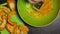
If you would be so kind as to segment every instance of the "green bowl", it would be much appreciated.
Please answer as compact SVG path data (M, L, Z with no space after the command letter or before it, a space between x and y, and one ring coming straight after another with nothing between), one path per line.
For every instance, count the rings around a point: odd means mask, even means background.
M58 0L52 0L53 9L50 14L49 13L46 17L42 18L34 18L27 12L30 12L25 9L28 7L32 10L34 9L31 9L31 6L33 6L29 3L25 1L27 0L18 0L17 2L17 6L18 12L20 16L22 19L23 20L28 24L35 27L40 27L47 26L52 23L52 22L57 16L59 11Z

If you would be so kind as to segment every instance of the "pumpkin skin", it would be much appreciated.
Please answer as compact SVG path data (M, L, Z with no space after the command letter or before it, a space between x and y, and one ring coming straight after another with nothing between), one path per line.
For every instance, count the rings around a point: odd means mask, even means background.
M17 9L18 9L18 12L23 21L24 20L28 24L35 27L43 27L43 26L47 26L52 23L52 22L57 16L59 11L58 2L57 0L45 0L45 2L47 1L49 1L49 2L47 2L47 4L45 3L45 6L44 6L44 2L41 8L39 9L39 11L36 11L34 9L32 9L32 7L33 5L27 2L26 2L26 0L19 0L17 1ZM50 2L51 5L48 5L49 3ZM49 8L46 7L50 7L50 11ZM44 8L45 7L45 8ZM43 11L44 10L44 11Z

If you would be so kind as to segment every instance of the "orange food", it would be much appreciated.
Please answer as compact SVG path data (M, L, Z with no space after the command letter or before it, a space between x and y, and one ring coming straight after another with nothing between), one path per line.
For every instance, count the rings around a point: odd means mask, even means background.
M18 25L14 30L14 34L21 34L20 29L19 31Z
M39 8L36 12L36 10L32 10L29 8L26 9L31 16L33 17L42 18L46 17L49 13L50 14L53 8L52 4L52 0L44 0L44 2L40 9ZM35 8L34 6L33 8ZM29 10L27 10L27 9L28 9Z
M21 31L29 31L28 27L23 25L20 25L19 28Z
M0 26L0 30L3 30L5 27L7 22L6 19L7 19L6 16L3 16L2 23Z
M8 14L9 12L8 8L4 6L0 6L0 11L5 13ZM0 12L0 14L1 14L1 13Z
M21 34L22 33L22 34L27 34L27 32L29 31L28 27L27 26L21 25L18 27L17 24L15 22L13 22L10 20L10 17L15 14L17 14L15 8L16 7L15 0L7 0L8 3L8 5L10 8L12 10L10 12L7 10L8 8L3 6L0 6L0 21L2 21L2 24L0 25L0 30L2 30L5 28L10 32L10 34ZM21 30L21 33L20 30ZM7 14L7 15L6 15ZM23 32L23 33L22 32Z
M13 25L7 24L6 27L8 31L12 34L14 31L14 27L15 29L16 25Z
M14 31L13 32L14 32L14 34L21 34L22 33L22 34L27 34L28 31L30 30L28 28L27 26L21 25L19 27L18 26L14 28L12 28L12 29L10 28L11 30L14 29ZM11 22L10 18L13 15L17 13L15 11L11 11L8 16L8 22L10 25L15 25L15 23ZM10 33L13 34L13 33ZM7 25L8 26L8 25ZM9 29L8 29L9 30ZM11 32L12 32L12 31ZM21 31L21 32L20 31ZM23 32L23 33L22 32Z
M7 22L7 18L6 14L8 14L9 13L7 9L8 9L8 8L4 6L0 6L0 20L2 23L0 26L0 30L3 30L5 27Z
M10 19L11 15L12 15L16 14L15 7L16 7L15 4L15 0L7 0L8 6L10 7L11 11L8 15L8 23L12 25L14 25L15 21L13 24Z
M15 0L7 0L8 5L12 11L14 11L16 6L16 4Z
M19 28L21 30L21 34L27 34L29 30L27 26L23 25L20 25Z
M16 24L14 23L16 22L11 22L10 18L12 14L13 15L17 13L15 11L11 11L8 15L8 23L12 25Z

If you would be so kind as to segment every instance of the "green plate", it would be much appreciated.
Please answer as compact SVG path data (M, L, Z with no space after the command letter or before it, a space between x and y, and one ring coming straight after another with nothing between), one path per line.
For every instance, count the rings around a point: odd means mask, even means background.
M0 30L1 34L10 34L8 30L5 29L1 31Z
M28 7L32 10L34 9L31 9L31 6L33 6L29 3L25 1L27 0L18 0L17 2L17 6L18 12L21 18L28 24L32 26L37 27L47 26L52 23L52 22L56 17L59 11L58 2L58 0L52 0L53 9L50 14L49 13L46 17L42 18L33 18L28 12L30 11L26 11L29 9L26 10L27 6Z
M13 14L13 16L12 14L10 18L11 22L16 22L18 26L19 25L24 25L24 24L20 18L19 18L17 14Z

